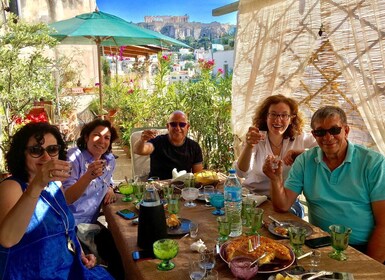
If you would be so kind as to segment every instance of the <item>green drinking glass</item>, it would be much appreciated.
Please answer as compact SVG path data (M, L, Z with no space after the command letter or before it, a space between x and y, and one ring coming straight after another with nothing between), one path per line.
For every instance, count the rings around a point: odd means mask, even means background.
M118 188L120 193L124 195L124 198L123 196L122 201L126 202L130 202L134 199L131 196L131 195L134 191L133 184L129 183L123 183L118 186Z
M290 243L293 249L293 251L296 257L297 257L303 254L302 247L304 245L306 237L307 231L305 227L290 226L288 229L289 236L290 240Z
M256 235L261 233L259 232L262 227L264 210L260 208L250 208L246 210L247 221L246 224L249 228L249 230L247 233L247 235Z
M218 241L221 243L227 241L229 237L229 235L231 231L231 223L227 216L218 216L217 219L219 236Z
M341 261L349 259L343 251L348 247L349 237L352 231L349 227L342 225L332 225L328 228L330 229L331 239L331 244L334 250L330 253L329 252L329 257Z
M178 214L180 210L180 196L176 194L172 194L168 200L168 204L167 209L170 214Z
M170 260L177 256L179 250L179 246L177 241L173 239L161 239L153 243L153 250L155 257L162 261L158 266L157 265L158 270L165 271L172 270L175 266L175 264Z

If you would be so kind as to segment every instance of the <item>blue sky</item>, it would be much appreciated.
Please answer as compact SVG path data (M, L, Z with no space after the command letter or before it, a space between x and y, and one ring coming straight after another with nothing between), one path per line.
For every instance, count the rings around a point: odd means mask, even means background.
M144 21L144 15L151 15L153 16L164 15L178 16L188 14L190 22L196 21L197 22L209 23L215 21L222 23L227 23L236 24L236 12L221 16L215 17L211 15L213 9L235 2L235 0L95 0L100 11L112 14L120 17L130 22L136 23Z

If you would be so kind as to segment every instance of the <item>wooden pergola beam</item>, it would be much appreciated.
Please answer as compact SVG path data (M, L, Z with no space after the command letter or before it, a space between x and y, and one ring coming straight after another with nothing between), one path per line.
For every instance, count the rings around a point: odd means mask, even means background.
M217 8L213 10L212 11L212 16L220 16L234 12L238 10L239 1L237 1L232 3L231 3L227 5Z
M125 46L122 52L122 56L125 57L131 57L144 56L148 57L149 55L156 54L161 51L165 49L157 46ZM119 47L111 46L104 46L103 49L103 55L120 55L120 49Z

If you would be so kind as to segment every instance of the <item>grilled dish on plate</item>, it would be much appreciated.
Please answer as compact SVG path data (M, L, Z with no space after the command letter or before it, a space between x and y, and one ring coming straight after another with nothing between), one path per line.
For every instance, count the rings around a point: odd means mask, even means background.
M260 241L260 246L250 251L250 243L256 244L254 240L255 236L242 236L224 243L221 247L220 251L220 255L223 260L228 263L232 259L237 256L247 256L253 259L256 259L266 252L268 254L259 261L259 273L271 273L280 271L285 269L292 265L295 259L294 254L290 248L285 245L281 243L266 237L261 236Z

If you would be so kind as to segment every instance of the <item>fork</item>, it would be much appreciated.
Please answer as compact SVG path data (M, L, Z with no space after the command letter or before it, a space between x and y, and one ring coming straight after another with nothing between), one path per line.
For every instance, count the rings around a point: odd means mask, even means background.
M302 279L303 277L303 276L312 274L314 275L306 279L309 280L316 279L316 278L327 275L332 275L333 273L334 272L324 271L320 271L318 272L308 272L296 275L295 274L291 274L287 272L285 272L287 276L288 276L295 279Z
M269 220L270 219L275 223L281 227L285 226L284 225L284 224L273 217L272 216L268 216Z

